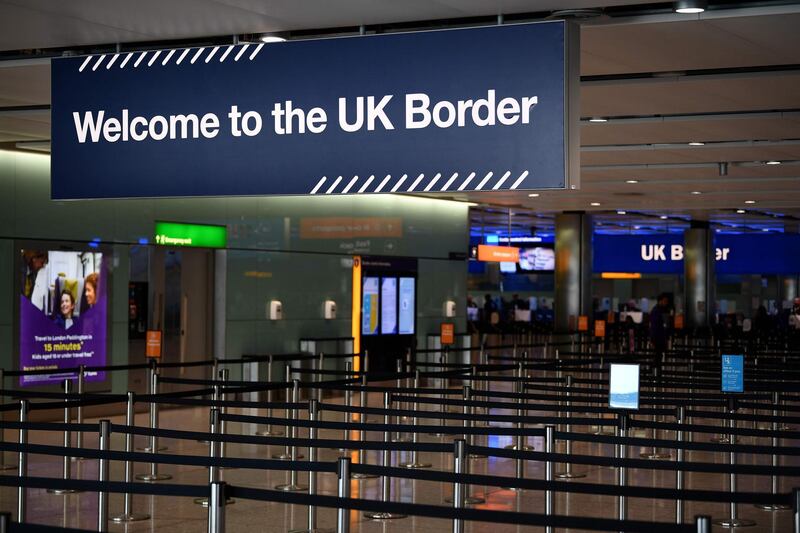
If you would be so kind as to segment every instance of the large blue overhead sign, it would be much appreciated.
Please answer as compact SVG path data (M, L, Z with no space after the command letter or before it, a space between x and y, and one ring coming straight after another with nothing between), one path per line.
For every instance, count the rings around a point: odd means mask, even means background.
M366 193L517 190L570 187L578 182L578 29L560 21L543 23L334 39L139 52L56 59L52 61L52 193L53 199L180 196L344 194Z

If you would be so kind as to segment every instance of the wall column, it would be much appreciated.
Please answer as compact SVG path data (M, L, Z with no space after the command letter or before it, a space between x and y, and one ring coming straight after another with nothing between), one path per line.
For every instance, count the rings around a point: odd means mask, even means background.
M715 310L715 250L712 233L708 221L692 221L690 229L684 231L684 306L687 329L704 329L711 326Z
M591 292L592 266L592 239L593 225L591 216L583 212L566 212L556 216L555 225L555 252L556 256L554 314L556 332L566 332L577 327L577 323L570 324L570 316L576 322L579 315L587 315L591 314L592 297Z
M226 307L227 263L227 250L214 250L214 283L213 296L214 300L213 315L213 354L215 358L223 359L226 358Z

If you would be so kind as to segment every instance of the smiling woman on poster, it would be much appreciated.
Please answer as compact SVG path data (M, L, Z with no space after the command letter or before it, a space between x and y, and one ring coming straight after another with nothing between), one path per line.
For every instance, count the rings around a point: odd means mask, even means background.
M98 292L98 283L99 277L96 272L92 272L85 278L84 287L84 297L82 309L84 311L87 309L94 307L97 302Z
M67 290L63 290L61 293L59 302L59 312L55 315L55 320L57 324L66 329L71 328L74 323L73 316L75 308L75 301L71 292Z

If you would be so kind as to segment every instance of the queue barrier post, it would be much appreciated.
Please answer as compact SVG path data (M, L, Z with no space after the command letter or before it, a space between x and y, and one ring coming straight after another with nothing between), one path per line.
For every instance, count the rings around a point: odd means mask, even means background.
M229 378L229 368L223 368L218 371L218 379L223 382L222 385L215 385L214 388L220 401L224 401L225 397L224 387ZM222 435L226 435L226 427L227 425L224 416L227 412L226 406L220 404L219 408L220 418L219 427L219 431ZM219 457L224 458L226 455L226 442L222 440L219 444Z
M410 461L398 465L401 467L414 469L425 468L429 468L433 465L429 463L423 463L419 461L417 449L412 449L411 454ZM419 411L419 403L416 401L418 392L413 392L415 400L413 407L414 415L412 419L412 427L416 428L418 425L418 419L417 414ZM413 389L417 391L420 385L420 371L416 369L413 382ZM412 443L417 444L419 436L417 431L412 431Z
M555 447L555 425L545 425L545 451L548 455L554 453ZM554 494L553 490L549 489L545 491L545 513L547 517L552 516L554 510ZM549 482L553 482L554 464L549 458L545 464L545 481ZM548 525L545 529L546 533L553 533L553 527Z
M402 359L398 359L396 363L397 378L395 385L397 389L401 389L402 385L403 361ZM405 435L399 430L395 435L394 442L409 442L409 437ZM398 426L402 425L402 421L404 417L398 414L396 417L396 423ZM401 403L398 404L398 409L401 409L405 406Z
M149 449L144 449L154 455L166 448L160 448L158 438L155 432L158 428L158 403L151 397L150 408L150 429L154 432L150 437ZM162 474L158 472L158 462L150 462L150 473L140 474L135 476L137 480L148 482L154 482L168 480L173 477L168 474ZM151 372L151 389L154 396L158 394L159 376L157 372Z
M627 512L627 504L625 495L621 495L617 497L617 519L621 521L626 520ZM628 423L628 417L627 413L619 413L618 420L618 426L619 436L623 439L627 437ZM617 486L624 489L627 483L627 472L624 466L617 467ZM623 460L627 458L627 445L620 443L616 444L617 452L616 457Z
M284 434L281 430L273 428L271 423L266 426L265 430L257 431L255 434L259 436L280 436ZM271 405L267 408L267 418L273 418L273 409L271 406L273 399L273 391L271 387L267 391L267 403ZM271 384L272 382L273 355L268 356L267 378L267 382Z
M9 533L12 521L11 514L10 512L0 512L0 533Z
M351 415L350 408L352 404L352 391L350 388L346 388L344 392L344 396L343 400L345 408L342 415L344 423L347 424L351 422ZM342 439L345 443L349 440L350 430L346 428L343 431ZM345 369L348 376L350 376L352 371L352 362L345 362ZM339 452L347 452L347 448L340 448Z
M288 473L289 479L287 483L275 486L275 489L289 492L299 492L307 490L309 488L298 484L298 473L296 469L290 469ZM301 457L298 453L298 449L295 443L288 446L289 450L289 460L293 462L298 460ZM297 404L299 391L299 381L296 379L292 379L292 402ZM297 426L291 425L290 439L297 439ZM299 417L297 408L292 408L292 420L296 421Z
M696 533L711 533L712 528L711 525L711 519L709 516L699 515L695 517L695 529Z
M738 518L738 504L732 500L729 504L729 514L728 518L714 520L713 523L727 529L754 526L756 521L745 519ZM736 467L736 453L733 447L736 442L735 430L736 428L736 420L731 416L727 422L731 431L728 437L728 441L731 447L729 454L729 466ZM733 496L737 491L737 475L733 468L729 474L729 491ZM737 409L735 397L728 397L728 410L731 415L735 414Z
M150 365L148 369L148 394L153 395L158 394L158 384L157 361L154 359L150 359ZM158 426L158 417L159 415L157 405L154 409L154 405L151 401L150 408L150 428L155 430ZM141 448L141 451L148 452L152 452L152 437L148 439L148 443L145 447ZM159 446L156 451L164 451L168 448L164 446ZM216 359L215 359L213 364L217 364Z
M771 427L772 431L779 431L780 427L777 419L778 415L778 408L779 396L778 392L774 392L772 396L773 406L772 416L774 417ZM759 509L772 512L791 509L791 506L789 506L775 502L765 504L759 504L755 506ZM777 496L779 489L779 477L774 474L771 477L771 495ZM774 453L771 456L771 465L776 469L780 464L778 455ZM780 446L780 439L773 436L771 440L771 445L774 449Z
M5 470L11 470L18 467L17 465L9 464L5 463L5 458L6 454L5 451L0 451L0 471ZM0 390L5 386L5 377L4 370L0 368ZM0 430L0 442L4 442L4 436L5 430ZM0 395L0 407L5 403L5 396Z
M680 446L684 441L684 433L683 429L679 429L676 433L676 440L679 445L676 452L676 462L683 463L685 456L685 450ZM682 524L684 513L684 501L677 497L675 501L676 516L675 518L676 524ZM684 489L684 471L679 468L676 472L676 490L681 491ZM685 423L685 407L680 405L677 409L677 423L682 427Z
M383 423L386 426L383 433L384 442L389 442L391 433L389 429L390 420L389 407L391 404L391 393L385 391L384 396L384 418ZM380 477L380 483L381 501L385 503L390 501L391 497L391 479L387 473ZM377 512L370 512L364 513L364 517L375 520L397 519L406 518L407 515L382 511ZM381 466L387 468L391 466L391 453L388 448L384 448L381 452Z
M525 438L523 433L524 425L522 420L524 413L522 408L518 408L516 411L516 415L519 419L516 423L516 428L519 432L515 439L515 443L504 447L508 449L523 451L533 451L535 448L528 446L525 442ZM515 370L514 392L518 394L522 394L523 363L518 363ZM521 460L517 459L516 462L516 470L518 477L520 474L520 468Z
M463 388L463 397L465 404L463 413L466 415L464 421L464 427L470 429L476 426L475 422L472 418L475 413L475 407L469 403L473 400L473 388L466 384ZM464 437L467 443L468 449L472 449L475 445L475 434L471 432L467 432ZM469 459L479 459L484 458L487 456L470 452L469 451L468 456Z
M210 484L210 489L208 501L208 533L225 533L225 509L228 502L226 500L226 482L215 481Z
M462 439L456 439L454 443L453 461L454 467L453 469L455 474L459 475L463 474L466 464L466 441ZM462 483L455 481L453 488L453 507L456 509L461 509L465 507L466 503L466 486ZM464 533L464 520L455 518L452 523L452 533Z
M124 495L124 504L123 513L112 518L112 522L119 523L123 523L146 520L150 518L150 515L142 513L134 513L132 506L132 494L127 491ZM126 424L129 428L135 425L135 393L129 390L127 394L126 413ZM126 459L124 467L124 480L126 484L132 482L133 474L133 462ZM133 452L133 446L134 434L129 431L125 436L125 451L129 453Z
M793 533L800 533L800 488L794 488L792 492L793 521Z
M25 487L19 486L17 492L18 492L17 509L17 521L21 523L25 522L27 502L27 492ZM18 474L20 478L27 476L27 471L28 457L21 447L18 457ZM29 400L25 399L20 399L19 422L24 423L28 421L29 404ZM22 448L28 443L28 430L21 427L19 431L18 442Z
M641 458L654 460L671 459L671 454L667 452L662 452L658 450L657 446L653 446L649 452L643 452L639 454ZM662 358L662 365L653 368L653 375L657 384L661 384L661 368L663 368L663 358L666 356L662 355L655 355ZM654 440L658 440L660 435L658 427L654 427L652 431L652 436ZM658 422L658 416L654 414L650 419L654 422ZM659 387L661 393L663 393L663 388Z
M71 478L71 458L64 455L62 463L62 476L65 481ZM47 489L47 493L63 495L75 493L80 491L74 489ZM69 397L65 396L65 403L63 420L65 424L70 424L70 418ZM63 446L68 449L71 445L71 433L66 427L63 433ZM63 384L65 395L70 395L72 389L72 384L70 379L64 379Z
M98 494L98 505L97 528L97 532L106 532L108 529L108 513L109 495L107 491L101 490ZM104 452L109 451L111 432L110 421L106 419L100 421L99 428L99 451ZM109 459L101 457L98 461L98 479L101 483L109 481Z
M298 403L299 399L299 381L292 379L292 374L291 365L285 365L286 377L288 384L286 391L286 402ZM273 455L272 458L282 460L296 460L304 457L300 454L297 454L296 447L294 453L296 454L293 458L292 451L292 447L287 443L283 453ZM298 416L298 412L296 408L290 408L288 405L285 410L285 414L287 421L293 420L297 420ZM290 425L285 425L285 434L291 439L296 439L296 426Z
M564 470L556 474L556 477L562 479L573 479L586 477L586 474L572 471L572 462L568 462L564 464ZM565 428L567 433L571 433L572 427L570 420L572 416L570 395L570 391L567 391L567 399L565 403L566 409L567 424ZM565 452L567 456L572 456L572 440L568 437L565 442L566 451ZM565 378L565 385L569 390L573 385L573 376L568 374Z
M359 406L362 410L366 408L368 404L366 388L368 381L366 373L361 375L362 380L359 398ZM363 427L363 424L367 422L367 416L365 412L361 412L359 415L359 421L363 428L359 429L359 442L364 442L366 439L366 432ZM374 474L362 473L354 473L351 478L360 480L377 478L378 476ZM366 449L360 448L358 452L358 464L366 464Z
M349 457L340 457L337 461L337 475L338 479L337 486L337 496L340 498L349 498L351 490L351 480L350 469L351 461ZM350 529L350 514L349 509L339 507L337 510L337 522L336 533L349 533Z
M80 365L77 374L77 393L83 396L85 383L85 365ZM84 419L83 414L83 407L80 403L76 409L77 423L82 424ZM78 431L76 437L76 447L83 448L83 431ZM74 460L82 460L82 458L71 458Z

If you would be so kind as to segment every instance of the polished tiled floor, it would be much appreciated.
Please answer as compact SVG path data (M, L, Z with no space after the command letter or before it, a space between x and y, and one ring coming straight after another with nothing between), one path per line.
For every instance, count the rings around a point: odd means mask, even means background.
M207 511L187 498L134 496L134 510L151 514L154 519L125 525L111 524L110 531L198 532L206 527ZM34 523L96 529L97 494L88 493L63 496L49 494L42 490L30 490L27 521ZM306 509L302 507L241 500L228 508L226 525L229 532L261 531L282 532L305 527ZM486 497L486 503L478 508L543 512L543 493L529 491L519 493L495 488L473 487L472 492ZM406 531L447 531L451 525L446 521L413 517L382 522L365 520L355 511L351 515L352 531L359 533ZM556 512L560 514L615 518L615 497L559 494L556 501ZM394 481L391 498L409 502L440 504L451 494L451 488L431 481ZM740 505L739 515L756 521L757 525L740 531L781 533L791 531L791 512L765 512L748 505ZM161 426L167 428L207 431L208 409L192 408L161 411ZM628 518L640 520L669 521L674 519L674 501L630 499ZM222 478L232 484L266 488L285 482L286 473L232 469L223 471ZM629 473L630 485L674 488L674 472L634 470ZM161 472L172 474L173 479L164 483L205 484L208 472L204 468L162 466ZM57 477L61 475L60 457L30 456L30 475ZM473 473L513 475L514 463L507 459L471 460ZM687 488L725 490L727 481L726 475L687 474ZM207 445L197 442L166 439L161 443L169 447L169 453L207 455ZM228 445L227 456L268 458L279 449L247 445ZM695 504L687 501L685 515L688 521L696 514L707 514L717 517L727 516L727 506L720 504ZM576 466L575 470L587 473L581 482L615 483L615 471L608 468L585 468ZM467 523L466 531L501 533L539 529L480 523ZM739 491L769 491L768 477L739 476ZM97 479L97 462L89 460L74 463L73 477ZM352 482L360 497L377 498L378 479ZM574 453L614 455L611 446L596 444L575 444ZM16 489L2 488L0 492L0 510L16 510ZM438 469L450 470L453 456L426 454L421 457ZM336 481L334 474L320 474L320 493L335 495ZM334 510L319 509L318 528L333 528L336 524ZM32 443L60 444L62 435L32 432ZM723 454L690 452L686 460L724 462ZM526 476L543 479L543 463L529 462L526 466ZM122 495L110 495L110 517L122 512ZM230 423L228 433L253 434L255 426ZM111 480L123 480L123 464L112 463ZM319 460L333 461L339 453L322 448ZM492 437L488 445L502 446L510 443L510 437ZM800 486L800 479L785 479L780 491L789 491L793 485ZM112 449L124 449L123 435L114 435ZM340 439L341 431L322 431L320 437ZM97 447L96 435L86 435L85 447ZM445 438L422 436L424 442L450 442ZM530 439L538 451L543 449L541 438ZM139 414L136 419L139 426L147 423L146 414ZM367 462L378 463L376 452L369 452ZM742 463L754 461L754 457L747 455L739 458ZM137 464L135 472L144 472L149 465ZM369 402L377 406L381 400L376 394ZM264 414L249 410L230 410L247 414ZM383 435L369 434L369 440L381 440ZM770 457L758 457L760 464L767 464ZM9 431L6 438L16 438L16 432ZM141 436L136 443L143 446L146 440ZM397 465L398 455L392 454L392 462ZM327 413L325 419L333 419L334 413ZM630 449L630 457L641 450ZM113 420L122 424L122 417Z

